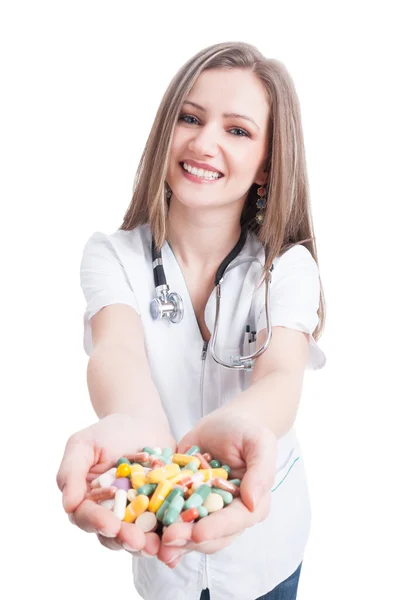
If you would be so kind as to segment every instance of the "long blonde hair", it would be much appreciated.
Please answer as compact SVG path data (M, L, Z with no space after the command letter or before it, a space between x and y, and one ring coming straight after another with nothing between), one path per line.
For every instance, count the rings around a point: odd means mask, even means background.
M256 47L244 42L226 42L210 46L197 53L180 68L170 83L162 99L138 166L134 182L132 199L126 212L120 230L130 230L142 224L149 223L156 246L160 248L167 238L167 218L168 204L165 185L170 149L174 131L183 103L198 77L203 71L216 68L231 69L237 68L249 70L257 76L267 90L270 105L269 130L269 146L266 158L266 170L269 174L264 219L260 226L255 219L256 211L257 185L253 184L249 190L241 218L241 224L253 232L264 246L266 253L264 273L268 273L274 259L296 244L302 244L308 249L319 267L309 196L309 189L299 100L291 77L282 63L278 60L265 58ZM324 328L325 316L325 303L323 287L321 282L320 304L318 310L319 322L313 334L315 340L319 339Z

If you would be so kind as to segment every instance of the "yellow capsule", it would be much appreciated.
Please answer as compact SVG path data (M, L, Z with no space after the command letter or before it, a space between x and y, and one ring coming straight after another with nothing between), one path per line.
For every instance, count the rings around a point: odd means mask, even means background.
M156 513L162 504L165 499L171 491L173 487L172 482L168 479L162 480L164 481L159 482L149 502L148 511Z
M200 461L197 457L189 455L181 454L174 454L172 458L172 463L176 463L180 466L185 466L191 462L196 462L198 467L200 466Z
M174 463L171 463L162 467L154 469L147 473L147 479L149 483L158 483L175 475L180 472L180 466Z
M182 470L178 473L172 477L171 477L166 481L170 481L173 484L177 483L183 478L188 477L194 474L193 471L186 469L187 470Z
M203 481L205 482L216 477L219 477L224 479L228 479L228 474L226 470L222 468L215 468L211 469L199 469L197 473L201 473L204 477Z
M131 470L130 479L133 489L138 489L138 488L146 483L146 476L145 471L143 466L139 464L134 464L130 466Z
M136 520L138 516L147 510L149 502L148 496L141 494L135 497L127 506L125 510L125 515L123 521L130 523L132 523Z
M129 477L131 473L131 466L125 463L121 463L123 464L120 464L116 471L116 478L127 477Z

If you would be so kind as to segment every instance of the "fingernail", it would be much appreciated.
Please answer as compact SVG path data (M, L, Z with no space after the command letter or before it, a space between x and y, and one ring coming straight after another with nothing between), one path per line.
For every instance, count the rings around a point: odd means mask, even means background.
M140 556L141 555L141 551L138 550L131 547L127 544L123 544L123 548L130 553L136 556Z
M167 542L162 543L166 546L173 546L182 547L186 545L187 545L188 541L187 539L179 539L174 541L168 542Z
M116 533L112 533L101 530L98 530L98 533L103 536L109 538L116 538L117 534Z
M164 564L168 565L181 556L186 552L182 551L181 553L181 551L176 554L169 560Z
M153 558L157 557L156 556L152 554L150 554L146 552L143 550L141 550L141 554L146 557Z

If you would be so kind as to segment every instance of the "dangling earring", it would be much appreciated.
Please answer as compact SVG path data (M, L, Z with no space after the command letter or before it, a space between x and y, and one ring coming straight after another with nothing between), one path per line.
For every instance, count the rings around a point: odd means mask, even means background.
M172 193L172 191L167 182L166 180L165 182L165 194L167 202L170 200Z
M268 187L265 183L257 189L257 193L259 197L257 200L256 205L259 210L258 211L255 218L256 218L257 223L262 224L264 220L265 212L265 210L264 210L267 197Z

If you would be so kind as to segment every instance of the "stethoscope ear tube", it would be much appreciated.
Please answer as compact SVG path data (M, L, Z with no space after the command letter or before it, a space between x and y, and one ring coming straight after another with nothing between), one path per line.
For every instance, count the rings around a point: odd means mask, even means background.
M265 283L265 304L266 322L267 336L264 343L256 352L246 356L236 356L232 358L233 362L232 363L226 363L217 356L215 351L219 322L219 318L221 299L221 279L217 286L216 295L216 310L213 336L211 341L210 348L212 357L217 363L226 368L250 371L253 369L254 363L254 359L258 358L268 347L270 343L272 335L272 327L270 317L270 294L271 272L273 269L273 264L266 276Z

